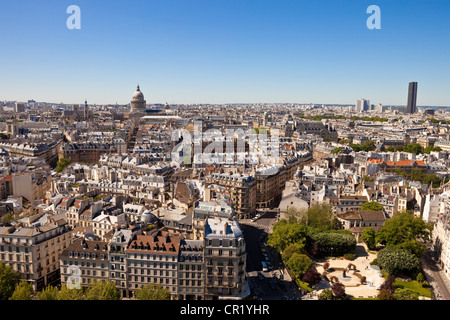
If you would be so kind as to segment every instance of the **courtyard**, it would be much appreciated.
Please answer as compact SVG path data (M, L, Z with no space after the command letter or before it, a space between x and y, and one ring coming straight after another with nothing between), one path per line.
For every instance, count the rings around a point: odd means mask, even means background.
M338 281L344 285L346 294L353 298L376 298L379 286L384 282L384 280L376 267L369 264L376 258L376 254L368 251L364 244L357 244L355 252L357 256L354 260L347 260L341 257L331 257L317 261L315 261L317 270L321 275L325 272L324 265L327 261L329 265L326 271L327 280L323 280L317 285L313 293L303 298L317 299L322 290L330 289L333 282ZM363 285L361 282L362 277L365 277L366 281Z

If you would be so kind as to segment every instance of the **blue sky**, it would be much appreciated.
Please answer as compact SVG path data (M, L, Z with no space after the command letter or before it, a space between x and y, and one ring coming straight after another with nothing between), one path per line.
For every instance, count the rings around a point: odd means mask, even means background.
M0 100L29 100L75 103L89 102L99 104L128 103L138 82L148 103L222 103L281 102L354 104L357 98L367 98L373 103L406 105L408 82L418 81L418 105L450 105L450 18L450 0L329 0L313 1L291 0L153 0L132 1L67 0L29 0L11 1L1 0L0 5ZM67 7L74 4L81 8L81 30L70 30L66 27ZM366 27L367 7L374 4L381 8L381 30L370 30Z

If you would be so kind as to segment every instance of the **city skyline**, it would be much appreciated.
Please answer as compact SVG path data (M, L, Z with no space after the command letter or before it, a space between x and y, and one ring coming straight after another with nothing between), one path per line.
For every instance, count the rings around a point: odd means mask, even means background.
M365 97L374 104L393 105L407 105L407 82L420 81L421 87L416 106L450 106L447 75L450 69L447 59L450 45L441 41L450 25L446 17L450 4L444 1L376 1L381 10L381 30L371 30L366 27L367 9L372 3L368 1L346 1L344 5L329 1L318 4L301 2L247 1L243 3L232 1L225 3L199 0L188 4L181 1L117 3L78 1L81 12L81 30L69 30L65 24L70 15L65 12L72 3L64 0L56 5L27 1L19 3L1 3L0 8L0 43L4 49L0 54L0 67L4 76L0 80L0 100L61 102L69 104L88 102L94 104L128 104L136 83L141 85L148 103L191 104L261 103L340 104L354 105L356 98ZM412 43L417 44L405 54L405 48Z

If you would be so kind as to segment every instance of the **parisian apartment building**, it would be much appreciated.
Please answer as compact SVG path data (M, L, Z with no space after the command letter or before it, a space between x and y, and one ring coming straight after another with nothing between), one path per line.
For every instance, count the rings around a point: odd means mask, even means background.
M30 283L34 290L39 290L49 285L57 285L60 281L60 256L64 250L70 246L72 239L72 232L63 215L58 215L38 214L33 216L27 217L17 220L13 226L4 227L0 227L0 260L7 265L11 266L12 270L20 274L22 280Z
M61 279L63 283L69 281L73 271L69 266L74 265L79 268L80 284L86 287L95 280L107 280L115 282L123 298L133 299L137 290L148 284L158 284L169 290L172 299L189 300L213 300L225 297L245 298L249 293L245 275L246 259L246 248L242 230L238 222L232 218L232 212L225 210L226 214L218 215L214 210L222 211L206 202L198 209L202 214L196 216L197 220L203 218L201 237L197 239L190 239L184 235L170 232L164 228L156 228L150 231L145 231L138 225L131 225L117 228L109 241L91 240L85 237L77 239L62 252L60 264L61 268ZM208 216L207 208L211 209Z

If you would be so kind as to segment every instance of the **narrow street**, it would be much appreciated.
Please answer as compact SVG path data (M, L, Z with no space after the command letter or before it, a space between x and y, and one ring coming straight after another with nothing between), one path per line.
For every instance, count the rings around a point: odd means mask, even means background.
M422 268L425 274L428 283L432 286L434 295L434 299L439 300L450 300L450 280L445 276L444 271L440 268L438 264L433 257L432 252L428 246L421 260Z
M247 248L247 276L253 299L262 300L296 300L300 299L301 295L285 270L283 265L279 258L278 254L270 250L261 239L261 235L267 235L267 230L277 217L270 215L262 217L260 221L251 222L250 220L240 222L243 229ZM270 268L264 272L262 264L263 261L269 264ZM266 254L267 258L264 256L263 252Z

